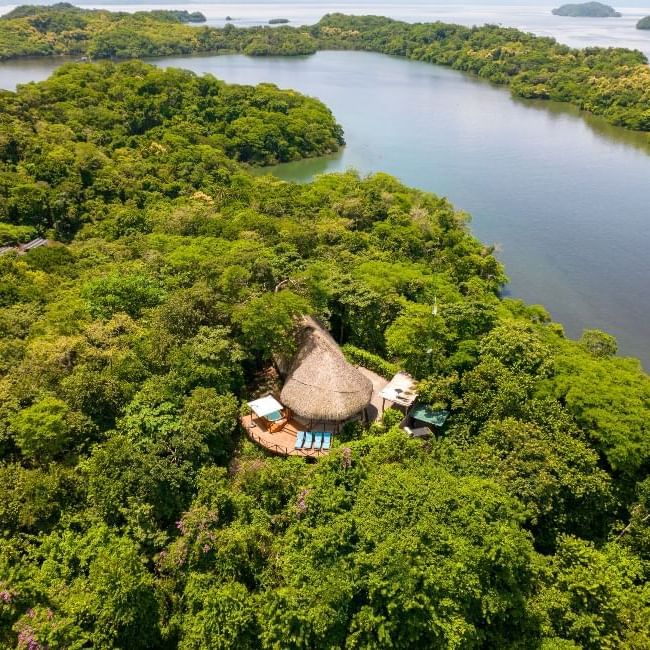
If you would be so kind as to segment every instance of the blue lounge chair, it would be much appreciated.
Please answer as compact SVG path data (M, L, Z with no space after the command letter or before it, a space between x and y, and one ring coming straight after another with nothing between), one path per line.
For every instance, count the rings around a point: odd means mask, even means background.
M305 449L312 449L313 437L312 433L306 431L305 436L304 443L302 448Z
M318 450L320 450L323 442L323 433L321 432L315 432L314 434L314 438L313 449Z
M305 432L303 431L298 431L297 433L295 445L295 449L301 449L303 446L305 438Z
M329 432L324 432L323 435L322 449L330 449L331 445L332 438L332 434Z

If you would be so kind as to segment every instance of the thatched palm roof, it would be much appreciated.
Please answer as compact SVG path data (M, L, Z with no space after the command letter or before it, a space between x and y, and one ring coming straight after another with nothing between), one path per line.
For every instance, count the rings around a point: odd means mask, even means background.
M370 402L373 388L372 382L347 361L339 347L330 335L313 318L305 318L299 340L299 348L291 364L280 398L283 403L299 416L309 420L343 421L362 411Z

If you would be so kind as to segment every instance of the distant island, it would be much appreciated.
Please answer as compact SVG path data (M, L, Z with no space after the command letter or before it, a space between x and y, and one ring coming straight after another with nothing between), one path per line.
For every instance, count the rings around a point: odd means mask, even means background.
M275 18L268 21L270 25L286 24L290 22L290 20L285 18Z
M636 27L637 29L644 30L650 30L650 16L646 16L637 22Z
M34 29L41 31L48 28L55 33L64 32L72 28L82 29L86 27L87 23L82 17L95 16L112 16L118 19L133 16L140 18L147 16L159 21L183 23L201 23L206 22L206 17L199 11L191 12L184 10L154 10L147 12L137 12L130 14L123 12L110 12L99 10L90 10L77 7L67 2L60 2L48 6L36 5L22 5L1 16L3 20L24 19L31 19L30 26Z
M174 22L185 23L202 23L207 21L205 15L198 11L192 12L185 10L151 10L150 14L158 17L163 20L167 19Z
M169 12L174 14L180 22L193 23L202 23L207 21L205 15L198 11L190 12L186 10L175 10L177 11Z
M621 13L614 10L611 6L603 4L599 2L586 2L578 4L566 4L552 10L553 15L573 17L621 17Z

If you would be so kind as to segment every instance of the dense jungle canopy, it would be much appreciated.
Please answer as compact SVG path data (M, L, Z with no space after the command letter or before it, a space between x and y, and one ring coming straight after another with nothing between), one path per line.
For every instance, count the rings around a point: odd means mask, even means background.
M3 243L45 235L53 245L0 258L0 646L24 648L271 648L645 648L650 637L650 380L635 360L615 357L616 340L593 329L569 341L543 308L500 297L506 276L492 249L479 243L467 230L468 217L441 198L406 187L384 173L362 178L353 172L323 176L304 186L249 174L248 166L323 154L342 145L342 132L329 110L316 100L270 86L230 86L213 78L136 62L63 65L49 80L0 94L0 231ZM259 372L270 366L273 352L291 352L297 319L307 313L327 324L353 360L383 373L402 368L417 378L423 401L451 412L444 432L427 443L410 439L395 423L402 417L393 410L371 427L347 426L328 456L316 463L267 456L244 437L237 419ZM342 37L342 18L329 18L332 43Z

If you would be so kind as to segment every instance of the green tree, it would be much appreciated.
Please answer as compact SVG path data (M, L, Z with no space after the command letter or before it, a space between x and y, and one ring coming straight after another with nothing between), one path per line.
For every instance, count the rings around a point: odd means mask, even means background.
M650 595L646 585L642 584L639 560L612 542L599 551L589 542L566 536L562 541L556 556L548 559L544 585L533 601L534 608L541 615L542 627L545 637L572 640L580 647L599 648L621 647L626 648L642 647L647 641L647 625L649 613Z
M27 469L16 463L0 465L0 484L2 488L2 494L0 498L0 527L8 534L18 531L32 533L48 531L58 523L63 513L77 504L81 496L82 490L81 482L74 469L68 468L55 464L47 468Z
M592 539L602 537L607 531L607 513L611 511L613 503L609 476L598 467L598 456L580 437L577 431L560 420L555 427L547 426L543 428L535 424L509 419L487 425L467 452L468 466L504 485L509 493L525 505L528 523L539 547L551 550L559 533L574 533Z
M27 459L40 463L46 463L72 447L75 442L74 430L70 417L70 410L66 403L52 396L43 398L29 407L18 412L10 421L10 427L16 442L22 453Z
M545 393L562 402L581 428L586 431L592 443L604 457L612 469L632 477L645 465L650 457L650 439L647 428L650 400L650 381L640 368L637 361L615 358L598 358L574 343L562 341L558 346L553 377L542 385Z
M108 318L117 313L123 312L135 318L139 317L143 309L157 305L163 299L163 292L154 280L144 275L125 275L113 274L91 282L84 287L83 296L88 300L93 317Z
M225 650L235 647L245 650L252 650L258 646L258 637L256 631L255 603L245 586L236 582L217 584L207 575L194 573L190 579L184 593L184 597L187 602L187 613L183 621L179 650L200 650L207 647Z
M449 336L445 321L441 317L433 315L431 306L416 304L409 304L399 318L398 316L386 331L386 342L388 350L394 355L401 359L406 369L418 378L427 376L445 364L445 345Z
M631 505L629 511L629 518L626 524L623 525L619 533L618 538L619 542L630 549L646 563L650 561L650 477L636 484L636 500Z
M234 315L243 335L244 342L250 351L259 353L263 357L268 359L273 352L291 353L295 346L295 331L301 317L310 313L311 307L306 299L289 290L285 290L275 293L266 293L251 300L236 311Z
M488 420L498 420L510 417L518 418L522 416L526 404L535 392L536 380L528 374L514 371L508 368L502 363L496 359L488 356L471 370L463 375L461 382L461 389L463 406L471 423L476 427Z
M34 577L34 588L39 595L41 610L25 614L14 626L17 632L41 645L52 645L56 647L73 647L77 646L151 648L158 641L157 606L152 576L148 573L134 543L116 534L107 527L99 524L80 534L68 531L51 535L44 540L34 559L40 561L40 567ZM50 606L50 615L45 615L46 606Z
M617 353L617 340L612 336L600 330L584 330L580 341L583 347L589 351L594 357L610 357Z
M517 322L502 323L493 329L486 337L482 339L480 349L482 358L494 358L511 370L528 374L534 376L543 376L549 372L550 368L551 351L529 324Z
M218 391L223 393L240 389L242 384L242 370L241 365L244 355L240 347L231 340L229 330L222 327L211 328L201 327L196 335L190 339L178 350L170 353L171 368L176 380L185 392L197 386L213 387Z
M217 462L223 463L228 461L235 445L235 433L237 429L238 404L235 398L231 395L218 394L214 388L196 388L184 402L181 423L183 429L190 432L198 438L205 440L211 457Z
M492 483L479 479L458 479L418 456L417 446L407 449L401 431L369 444L366 458L360 444L353 445L347 463L338 455L320 467L313 481L304 488L296 501L294 520L275 570L281 572L281 582L272 593L265 594L260 611L262 643L267 647L283 643L291 647L321 647L330 644L357 647L499 647L526 625L525 600L531 577L529 564L532 550L528 536L520 529L517 505ZM402 462L383 463L382 460L402 456Z

